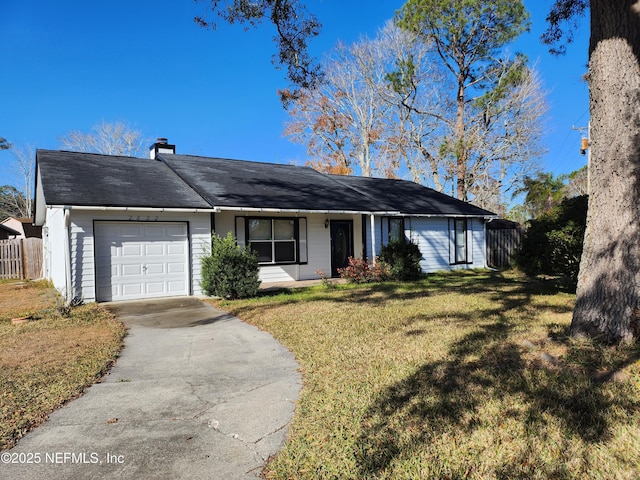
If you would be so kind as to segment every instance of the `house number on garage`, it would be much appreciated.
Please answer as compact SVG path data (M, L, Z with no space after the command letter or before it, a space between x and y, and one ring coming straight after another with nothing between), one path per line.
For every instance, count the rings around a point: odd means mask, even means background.
M139 216L135 217L131 216L129 217L129 221L158 221L160 217L156 216L155 217L149 216Z

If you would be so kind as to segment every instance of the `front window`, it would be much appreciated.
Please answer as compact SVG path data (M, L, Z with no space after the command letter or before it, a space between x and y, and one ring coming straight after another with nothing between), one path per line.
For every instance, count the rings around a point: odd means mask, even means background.
M389 218L388 220L389 242L399 242L405 240L404 229L404 218Z
M248 241L252 249L257 252L259 263L266 264L289 263L293 263L297 262L298 241L298 223L296 219L262 218L249 218L247 231Z

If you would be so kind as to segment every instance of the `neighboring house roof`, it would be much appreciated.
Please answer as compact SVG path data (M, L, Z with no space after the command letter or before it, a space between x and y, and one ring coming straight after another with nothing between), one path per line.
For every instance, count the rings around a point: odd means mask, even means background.
M63 151L37 150L36 161L46 204L51 205L177 208L209 209L209 204L179 178L162 162L149 159Z
M11 236L19 236L22 234L21 233L3 224L0 224L0 239L7 239Z
M16 231L19 236L27 238L42 238L42 227L33 224L33 219L29 218L21 217L9 217L2 222L3 225Z
M322 174L308 167L186 155L159 154L157 160L60 151L38 150L36 156L38 169L46 204L55 205L134 207L252 209L276 209L288 211L367 212L403 215L470 216L490 217L495 214L409 181Z

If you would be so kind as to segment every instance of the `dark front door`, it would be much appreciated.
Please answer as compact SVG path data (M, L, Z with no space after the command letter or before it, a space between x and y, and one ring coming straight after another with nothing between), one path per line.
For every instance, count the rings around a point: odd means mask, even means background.
M352 237L353 223L349 220L331 220L330 224L331 234L331 250L332 272L333 277L339 277L338 269L348 266L350 256L353 256L353 235Z

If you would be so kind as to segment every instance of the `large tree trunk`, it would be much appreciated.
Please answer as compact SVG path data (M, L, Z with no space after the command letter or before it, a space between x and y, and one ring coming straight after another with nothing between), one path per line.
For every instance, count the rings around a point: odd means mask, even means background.
M600 336L608 342L628 342L640 337L640 66L638 61L640 48L640 12L632 0L591 0L591 31L589 73L591 124L591 183L588 214L583 253L580 266L576 304L571 327L572 335Z

